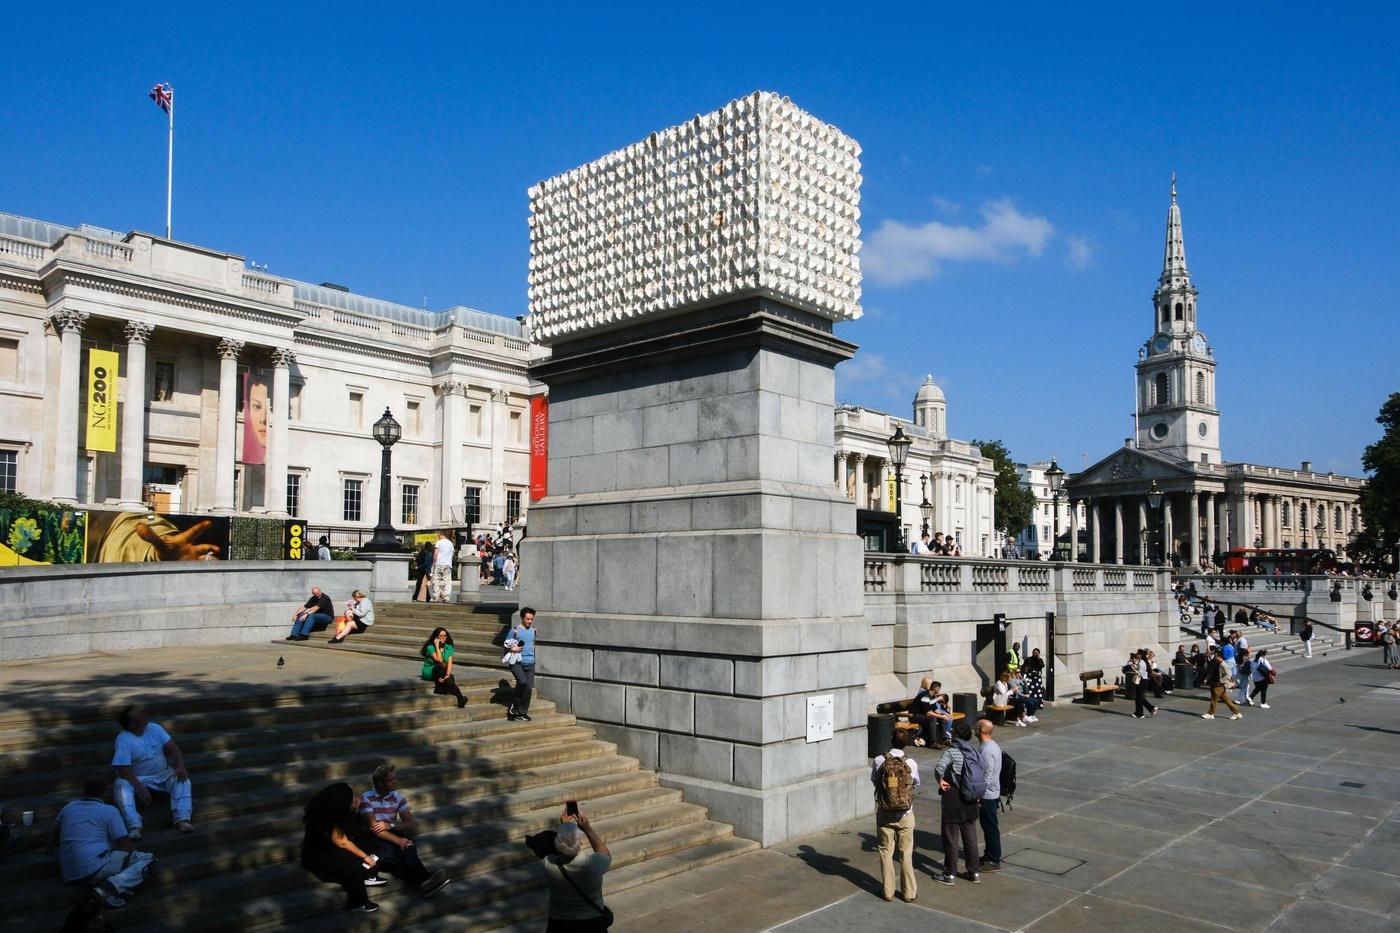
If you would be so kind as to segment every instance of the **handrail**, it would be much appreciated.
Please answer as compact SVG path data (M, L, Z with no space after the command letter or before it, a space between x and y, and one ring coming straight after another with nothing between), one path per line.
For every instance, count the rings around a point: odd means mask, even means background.
M1303 622L1330 629L1344 636L1346 650L1351 650L1353 646L1353 630L1348 629L1304 615ZM1256 605L1241 603L1228 602L1226 604L1244 608L1273 617L1273 613ZM1290 616L1290 634L1298 634L1293 630L1297 620ZM1194 598L1203 604L1206 599L1198 595ZM1192 596L1187 595L1187 604L1191 605ZM1185 625L1181 625L1182 630L1187 630Z

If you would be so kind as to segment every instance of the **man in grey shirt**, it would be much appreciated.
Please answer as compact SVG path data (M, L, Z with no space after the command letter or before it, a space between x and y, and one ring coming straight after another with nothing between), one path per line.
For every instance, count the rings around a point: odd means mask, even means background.
M979 752L986 778L986 790L980 805L979 821L985 840L985 851L982 858L981 871L1001 871L1001 844L998 819L1002 754L998 744L992 739L993 723L985 718L978 723Z

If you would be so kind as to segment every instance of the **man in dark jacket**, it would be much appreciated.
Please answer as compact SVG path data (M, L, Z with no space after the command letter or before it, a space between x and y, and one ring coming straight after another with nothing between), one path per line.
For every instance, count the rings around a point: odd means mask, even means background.
M1238 708L1228 695L1228 690L1231 680L1229 670L1224 663L1219 649L1211 646L1206 669L1206 682L1211 692L1209 711L1201 716L1205 719L1214 719L1217 703L1222 702L1230 709L1232 721L1244 718Z
M312 632L324 629L334 621L334 609L332 599L318 587L312 586L310 597L301 610L294 615L291 633L286 640L291 641L301 641L308 640Z
M964 877L973 883L980 883L979 848L976 829L981 809L981 801L963 802L958 785L963 773L965 756L980 754L970 744L972 736L971 727L965 722L959 722L954 729L954 744L941 755L935 770L941 796L941 817L944 854L944 871L936 880L945 885L953 885L956 871L958 846L961 841L967 871Z

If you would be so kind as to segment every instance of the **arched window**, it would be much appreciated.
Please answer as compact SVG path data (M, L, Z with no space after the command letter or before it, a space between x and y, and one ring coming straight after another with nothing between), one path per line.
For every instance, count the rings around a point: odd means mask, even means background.
M1161 321L1164 326L1170 322L1170 306L1164 303L1161 307L1160 310Z
M1299 526L1305 534L1308 530L1308 508L1306 504L1301 504L1299 507Z
M1336 506L1334 514L1334 529L1339 532L1343 530L1343 514L1341 506Z
M1184 320L1183 309L1183 305L1181 302L1177 302L1174 309L1175 313L1175 319L1179 321Z
M1291 526L1291 503L1285 500L1281 506L1281 525L1286 528Z
M1350 530L1354 533L1359 530L1359 512L1354 509L1351 513L1351 525Z
M1168 404L1170 400L1168 375L1165 373L1158 373L1155 378L1153 403L1157 405L1163 405Z
M1197 372L1195 375L1195 397L1198 404L1206 404L1206 381L1204 372Z

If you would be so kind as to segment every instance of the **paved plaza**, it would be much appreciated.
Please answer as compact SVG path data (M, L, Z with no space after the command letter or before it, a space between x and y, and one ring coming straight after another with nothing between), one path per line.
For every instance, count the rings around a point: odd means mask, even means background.
M872 818L610 897L621 930L766 930L807 933L868 928L900 929L1080 931L1091 928L1181 932L1214 929L1314 930L1327 923L1349 931L1396 930L1400 914L1400 678L1379 666L1379 651L1355 649L1295 670L1282 664L1269 711L1245 709L1243 721L1202 720L1204 690L1164 698L1158 717L1136 722L1129 702L1096 708L1062 702L1041 717L1040 727L999 729L996 737L1019 764L1014 811L1002 814L1004 870L975 886L961 879L950 889L933 881L942 861L937 796L928 777L935 753L915 749L926 779L916 803L917 903L882 902Z

